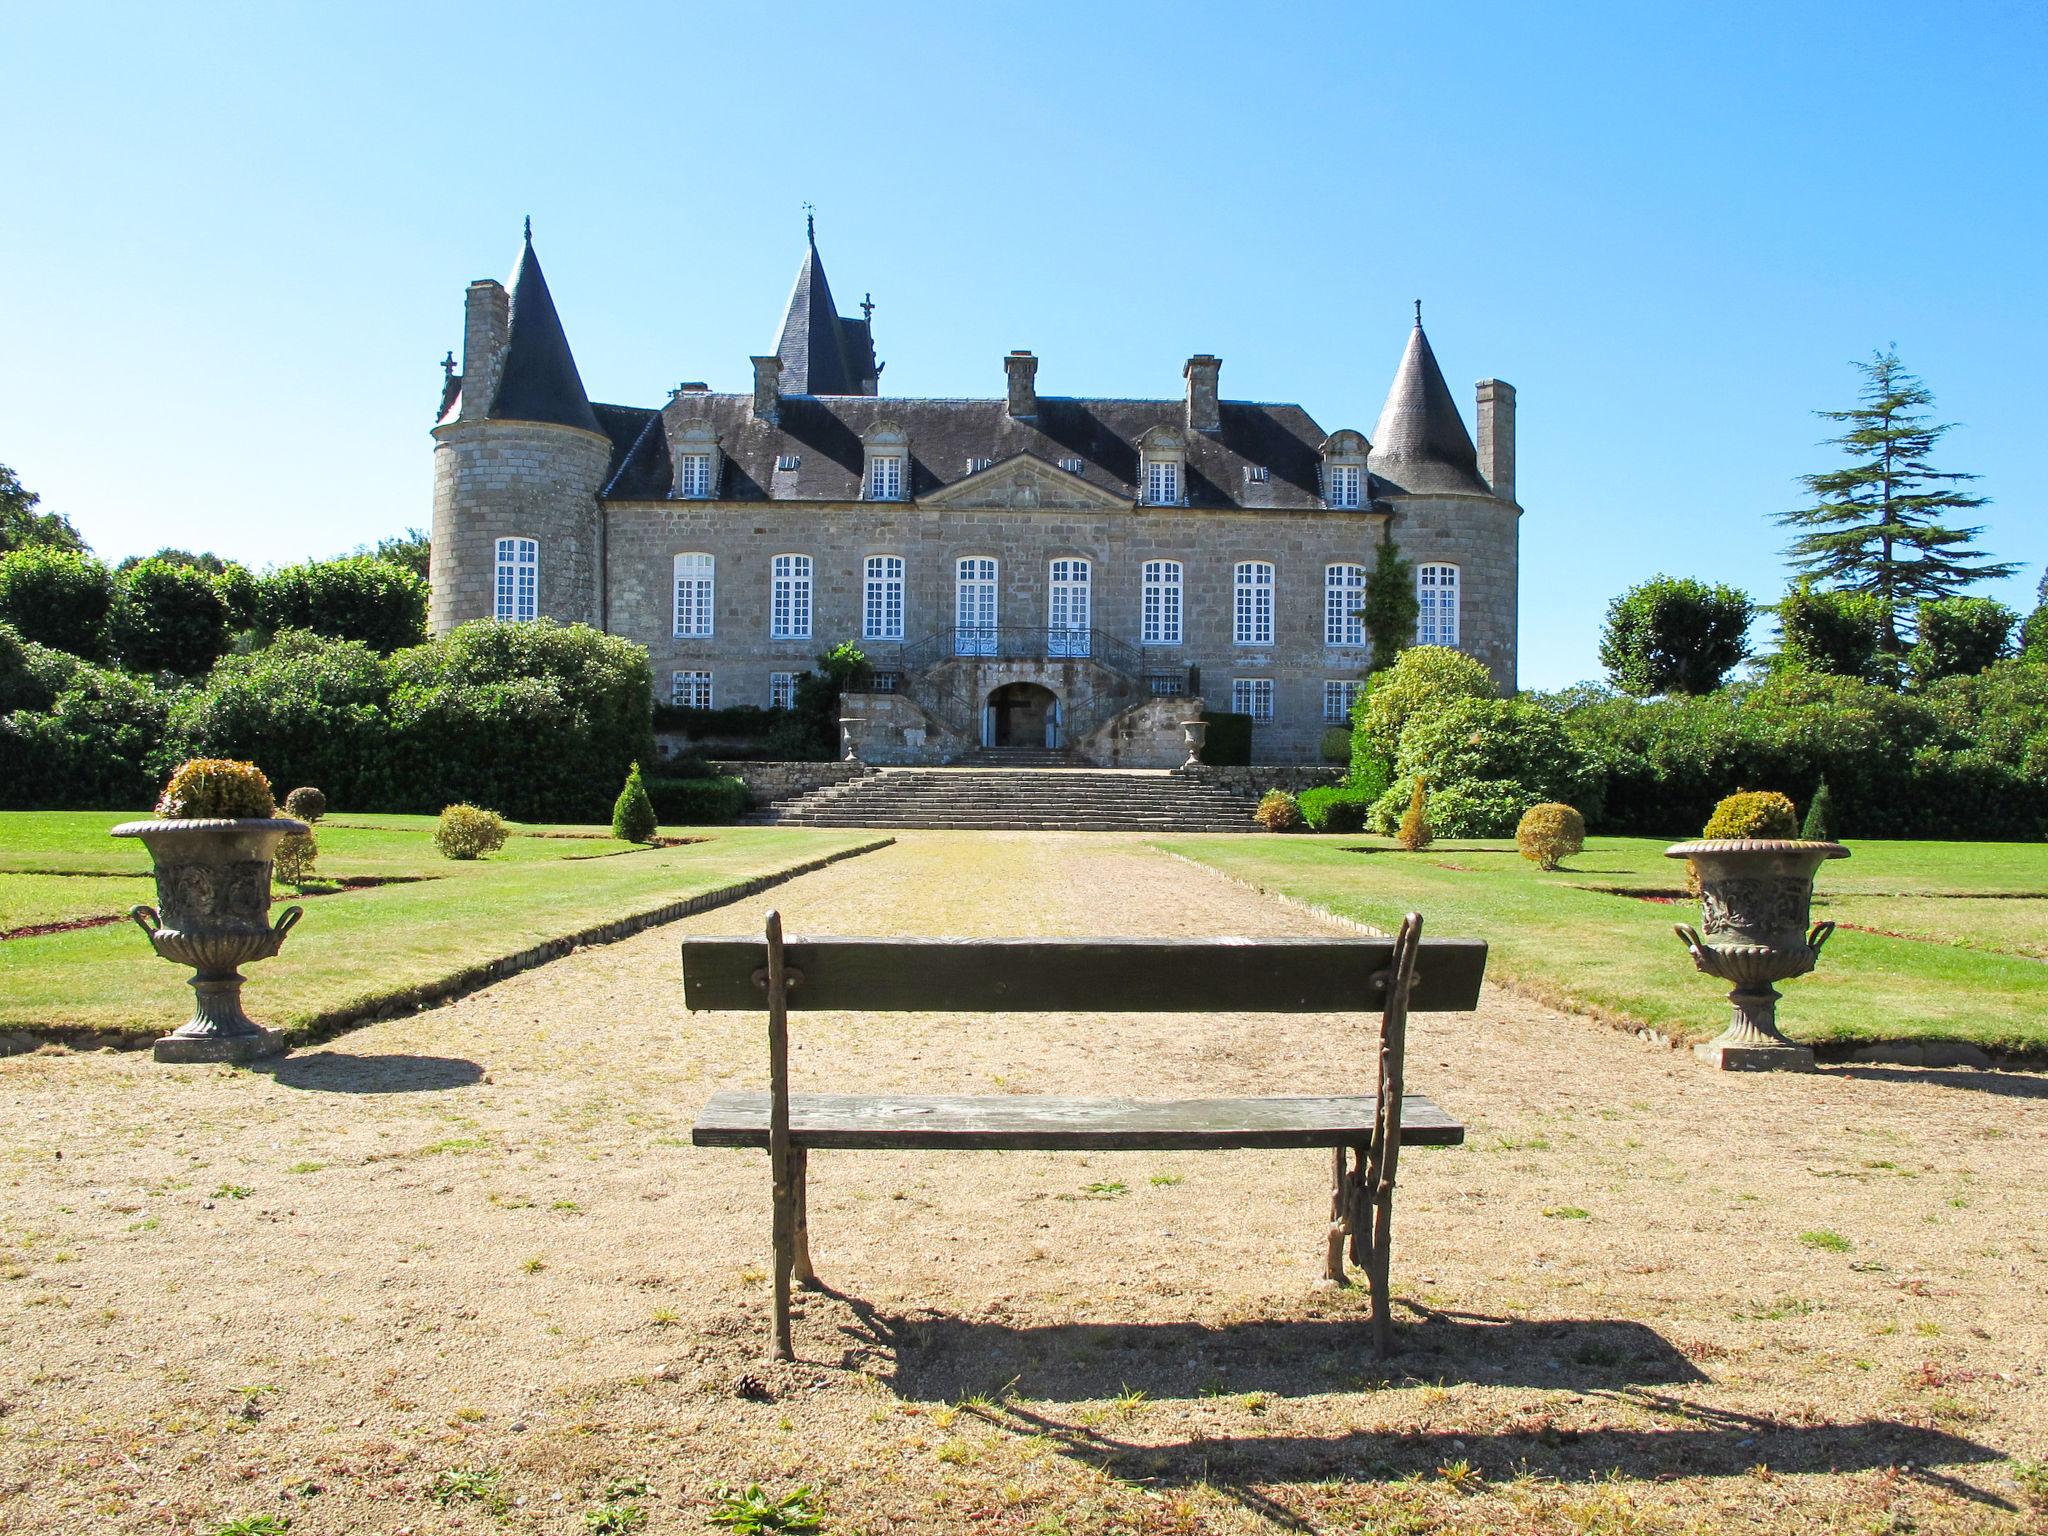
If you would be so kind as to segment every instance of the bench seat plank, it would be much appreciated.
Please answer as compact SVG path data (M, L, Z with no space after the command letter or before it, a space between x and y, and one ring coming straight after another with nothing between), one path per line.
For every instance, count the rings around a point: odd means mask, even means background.
M791 1145L816 1149L1025 1150L1177 1150L1320 1147L1363 1144L1371 1139L1377 1100L1373 1096L1232 1098L1157 1101L1096 1098L795 1093L790 1096ZM766 1092L727 1090L712 1095L691 1132L696 1146L767 1147L770 1097ZM1408 1145L1457 1145L1465 1129L1425 1095L1403 1095L1401 1140Z

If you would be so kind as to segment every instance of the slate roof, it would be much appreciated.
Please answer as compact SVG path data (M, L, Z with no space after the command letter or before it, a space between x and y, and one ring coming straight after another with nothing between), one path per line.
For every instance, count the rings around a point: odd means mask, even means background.
M825 396L861 395L866 382L878 378L870 324L866 319L852 320L838 314L814 240L810 240L791 295L775 351L782 361L781 385L785 393Z
M702 418L714 425L725 460L717 499L744 501L851 501L861 499L864 430L885 421L906 431L911 459L907 496L919 499L968 477L972 460L1001 461L1022 451L1056 466L1064 459L1081 460L1080 478L1111 495L1136 501L1140 468L1138 440L1151 426L1170 426L1186 444L1185 497L1191 507L1321 510L1320 449L1328 434L1298 405L1223 401L1219 434L1187 431L1184 400L1080 399L1040 395L1034 420L1010 418L1005 399L961 400L867 397L783 397L774 426L753 417L750 396L688 392L657 412L601 404L596 413L615 446L606 500L666 499L671 489L670 439L681 423ZM784 455L798 460L794 472L775 469ZM1267 480L1250 480L1247 469L1267 468Z
M1371 439L1370 470L1378 492L1452 492L1491 495L1479 473L1476 450L1418 318Z
M496 393L487 414L492 419L543 422L600 431L534 249L529 228L509 290L509 323L505 357Z

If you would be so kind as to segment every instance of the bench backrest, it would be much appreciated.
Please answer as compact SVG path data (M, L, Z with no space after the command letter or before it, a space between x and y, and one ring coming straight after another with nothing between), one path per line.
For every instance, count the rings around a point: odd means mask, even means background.
M790 1010L1337 1013L1381 1007L1394 939L929 939L828 937L789 939L783 949L792 978L786 1001ZM764 1002L768 944L760 938L691 937L682 942L686 1007L704 1011L760 1008ZM1476 1008L1487 953L1484 940L1423 939L1407 1005L1418 1011L1468 1011Z

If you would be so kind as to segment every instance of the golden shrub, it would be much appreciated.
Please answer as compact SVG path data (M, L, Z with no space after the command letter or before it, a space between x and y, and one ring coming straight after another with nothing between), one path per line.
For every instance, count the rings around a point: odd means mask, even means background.
M251 762L224 759L190 759L178 767L168 781L154 812L163 819L244 819L269 818L277 812L274 793L268 777Z
M1575 808L1563 803L1538 803L1524 812L1516 829L1516 844L1522 855L1546 871L1559 869L1563 859L1581 851L1584 847L1585 831L1583 817Z

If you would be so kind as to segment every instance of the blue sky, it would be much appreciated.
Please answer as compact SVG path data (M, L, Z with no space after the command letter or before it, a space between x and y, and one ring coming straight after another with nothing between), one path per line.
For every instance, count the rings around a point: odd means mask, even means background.
M1434 346L1471 419L1470 382L1494 374L1519 387L1523 683L1549 687L1596 675L1599 616L1612 594L1659 569L1738 582L1768 601L1785 583L1773 513L1797 502L1794 475L1829 464L1812 408L1850 402L1853 359L1893 342L1958 424L1943 461L1983 475L1987 548L2029 568L1991 593L2025 608L2048 552L2039 478L2048 315L2038 283L2048 236L2048 9L2037 4L1672 6L1096 4L78 7L0 2L0 181L13 233L0 247L0 456L110 558L176 543L263 563L336 552L430 518L429 421L468 279L508 274L526 213L592 396L651 405L683 378L745 389L749 354L769 349L801 250L803 202L816 204L821 251L844 308L870 290L891 394L999 395L1004 350L1032 347L1047 393L1173 396L1190 352L1220 353L1226 396L1302 401L1327 428L1372 429L1419 295Z

